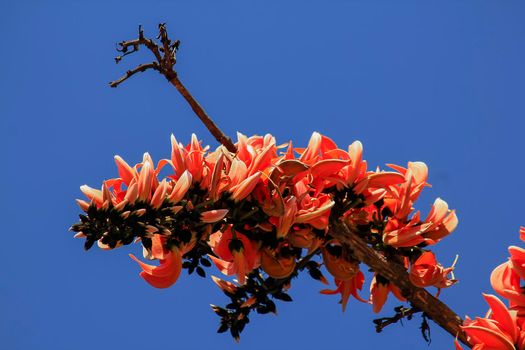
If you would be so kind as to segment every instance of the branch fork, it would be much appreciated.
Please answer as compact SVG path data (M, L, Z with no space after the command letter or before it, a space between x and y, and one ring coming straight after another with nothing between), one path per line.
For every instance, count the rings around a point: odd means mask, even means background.
M145 38L142 26L139 26L138 38L121 42L117 44L117 51L122 54L115 58L115 63L120 63L124 57L139 51L141 46L145 46L155 57L155 61L148 63L141 64L134 68L127 71L125 75L116 80L109 83L110 87L116 88L122 83L136 74L150 70L155 70L164 76L178 91L184 98L198 117L218 142L226 147L228 151L234 153L238 150L231 139L223 133L182 83L178 77L175 67L177 59L176 55L180 44L180 40L172 41L169 37L166 29L165 22L158 25L159 32L156 43L153 39Z

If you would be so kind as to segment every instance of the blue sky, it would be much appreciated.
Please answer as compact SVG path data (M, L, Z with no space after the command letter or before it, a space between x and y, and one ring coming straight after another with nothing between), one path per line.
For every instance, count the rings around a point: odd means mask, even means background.
M352 301L343 315L336 298L317 294L323 287L306 277L297 280L291 291L294 303L278 304L279 316L254 316L237 346L229 336L215 334L218 320L208 307L227 300L210 281L184 275L174 287L161 291L151 288L137 276L138 268L126 255L137 246L109 252L93 250L86 253L67 229L80 211L74 202L83 183L98 187L102 179L115 176L114 153L134 164L148 150L155 159L168 157L170 132L186 143L194 131L206 144L217 145L176 92L162 77L148 72L113 90L106 83L150 57L140 53L115 66L115 42L135 37L137 25L142 22L148 35L154 35L157 22L166 22L171 35L182 40L178 66L180 78L228 134L273 134L281 141L304 146L313 131L321 131L343 146L361 139L370 166L419 160L427 162L433 187L424 193L418 207L425 213L436 196L445 199L461 219L457 230L435 248L441 263L450 264L459 253L456 275L462 282L442 293L442 299L461 315L482 315L487 311L480 292L490 292L489 273L507 257L506 246L518 243L518 227L525 224L523 204L525 79L525 3L518 1L251 1L57 1L0 1L1 56L0 103L1 200L3 266L0 273L0 347L8 349L143 349L147 347L178 349L230 349L335 348L452 349L452 338L434 325L430 347L419 336L417 321L392 326L376 336L369 306ZM399 303L391 302L383 315Z

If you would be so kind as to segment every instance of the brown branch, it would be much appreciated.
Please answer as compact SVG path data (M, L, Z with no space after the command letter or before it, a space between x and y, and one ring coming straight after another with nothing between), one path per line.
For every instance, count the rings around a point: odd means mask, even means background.
M127 71L125 75L118 79L109 83L110 87L114 88L137 73L146 71L146 70L150 69L159 70L158 64L156 62L152 62L152 63L145 64L141 64L133 69Z
M174 68L176 61L176 54L180 44L180 40L172 41L168 36L165 24L159 24L159 34L156 38L161 41L159 45L153 40L145 37L141 26L139 26L139 37L136 39L120 42L117 49L122 55L117 56L115 60L117 64L126 56L135 52L139 51L141 46L145 46L155 57L156 61L148 64L142 64L133 69L127 71L126 74L119 79L108 83L112 87L116 87L123 82L138 73L151 69L155 70L162 74L172 84L188 103L194 112L220 144L224 145L230 152L235 153L237 149L232 140L221 131L211 118L193 97L184 85L180 81Z
M233 143L230 138L225 135L208 115L200 105L181 82L176 74L170 81L176 88L179 92L186 100L194 112L206 127L219 143L223 145L232 153L236 153L237 149Z
M355 258L369 266L374 271L387 279L401 290L402 293L412 305L423 312L436 323L454 337L458 337L461 342L470 347L465 334L461 329L462 319L445 304L424 289L414 286L410 281L405 268L401 265L393 261L389 261L383 256L367 245L365 241L352 231L343 222L336 222L330 233L333 237L338 239L341 243L346 244L352 252Z

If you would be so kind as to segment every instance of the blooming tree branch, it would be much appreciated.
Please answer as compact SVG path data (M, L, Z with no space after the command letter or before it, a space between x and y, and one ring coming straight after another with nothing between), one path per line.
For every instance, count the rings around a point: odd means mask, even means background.
M351 296L358 300L371 303L374 312L379 312L390 294L411 304L410 308L397 309L394 317L377 319L377 330L419 312L423 314L423 332L427 316L468 347L491 343L494 323L503 322L500 314L504 313L506 325L495 341L510 350L518 342L525 342L498 303L490 299L491 308L499 313L494 320L465 322L445 304L427 291L425 287L447 288L455 283L452 273L454 266L443 268L429 248L451 233L457 225L457 217L444 200L437 198L425 220L413 206L427 182L428 169L423 162L409 162L406 168L392 164L387 165L394 171L370 171L362 157L362 145L357 140L344 151L327 137L314 132L307 148L294 148L291 142L283 153L271 135L246 137L240 133L236 145L221 131L180 81L174 68L179 42L169 39L165 25L160 23L158 41L145 38L141 27L137 39L120 42L116 62L145 46L154 56L156 61L137 66L109 85L115 87L140 72L155 70L162 74L182 95L199 118L222 146L210 153L194 136L186 147L172 137L171 157L160 161L156 167L148 153L141 162L132 167L116 155L119 177L104 181L100 191L84 185L80 188L90 201L77 200L84 213L72 228L78 238L85 238L85 249L96 244L103 249L112 249L138 241L144 247L144 259L158 260L159 265L146 264L132 255L142 270L141 277L154 287L165 288L175 284L183 268L205 277L205 268L215 264L224 275L238 277L233 283L213 276L214 283L232 300L226 307L212 306L221 319L219 332L229 331L237 340L253 311L262 314L276 311L274 300L292 301L288 291L294 278L304 271L324 284L328 284L322 269L334 277L336 289L321 290L322 294L340 294L343 311ZM496 283L496 290L516 304L523 305L518 276L512 282ZM365 263L374 273L369 301L362 299L358 292L364 286L364 275L358 266ZM505 273L525 277L517 263L505 267ZM174 172L165 179L158 179L160 169L169 164ZM515 260L521 262L525 253L513 249ZM479 327L486 328L479 337Z

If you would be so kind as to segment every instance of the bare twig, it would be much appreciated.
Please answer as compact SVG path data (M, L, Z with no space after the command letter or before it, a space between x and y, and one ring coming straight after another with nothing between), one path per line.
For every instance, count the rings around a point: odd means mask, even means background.
M179 92L186 100L191 107L194 112L203 123L206 127L219 143L225 146L230 152L235 153L237 150L236 146L232 143L231 139L224 134L214 122L206 113L200 105L181 82L176 74L170 81L176 88Z
M395 308L396 314L391 317L385 317L373 320L376 326L376 332L379 333L386 327L389 325L394 324L400 321L404 318L410 320L415 313L421 312L422 311L414 307L408 308L401 306Z
M141 72L143 72L149 69L159 70L158 64L156 62L152 62L152 63L145 64L141 64L133 69L127 71L125 75L118 79L109 83L110 87L116 87L123 82L135 74Z
M133 69L127 71L126 74L119 79L108 83L112 87L116 87L123 82L138 73L151 69L158 71L172 84L188 103L194 112L220 144L224 145L230 152L234 153L238 150L230 138L224 134L181 82L174 68L176 61L176 54L180 44L180 40L172 41L168 36L165 24L161 23L159 26L159 34L156 38L161 41L159 45L153 40L145 37L141 26L139 26L139 37L136 39L120 42L116 51L123 53L115 58L117 64L126 56L135 52L139 51L141 46L145 46L155 57L156 61L148 64L142 64Z

